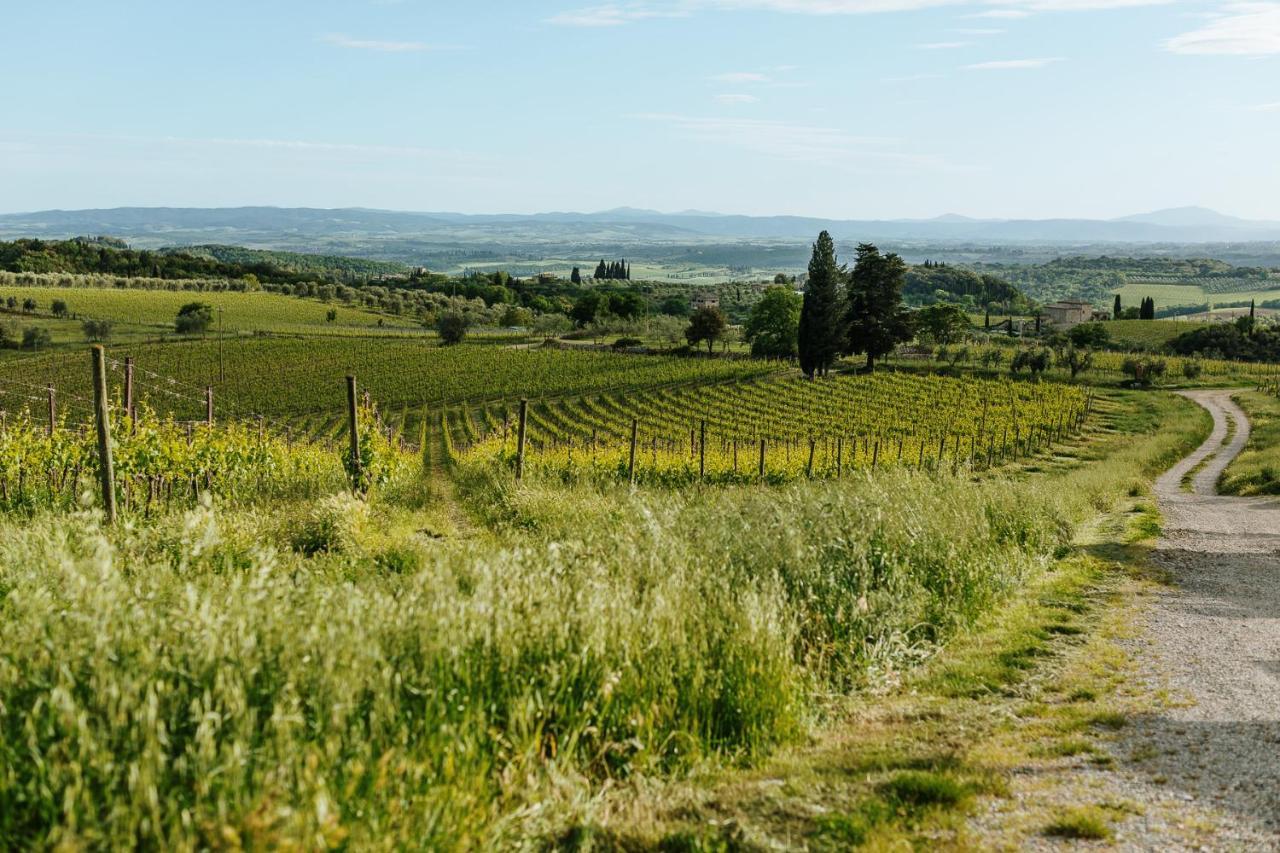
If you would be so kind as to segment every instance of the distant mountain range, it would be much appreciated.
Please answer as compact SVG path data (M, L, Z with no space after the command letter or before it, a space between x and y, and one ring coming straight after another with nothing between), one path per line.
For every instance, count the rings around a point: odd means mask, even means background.
M1280 222L1251 221L1192 206L1108 220L1068 219L976 219L953 214L922 220L839 220L793 216L743 216L694 211L671 213L625 208L593 213L553 212L528 215L506 214L473 215L438 212L402 212L356 208L336 209L246 207L238 208L128 208L40 212L0 215L0 238L107 235L124 238L139 247L219 243L232 243L254 247L300 249L406 241L421 245L500 246L722 243L740 241L810 241L823 229L841 241L865 240L901 244L914 242L992 244L1181 244L1280 241Z

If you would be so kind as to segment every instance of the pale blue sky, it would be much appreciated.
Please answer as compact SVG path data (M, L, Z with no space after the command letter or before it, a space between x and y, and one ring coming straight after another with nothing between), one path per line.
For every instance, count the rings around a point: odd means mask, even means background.
M622 206L864 218L927 216L950 212L999 217L1110 216L1196 203L1247 217L1280 219L1280 4L1117 0L650 0L592 5L591 0L307 0L190 0L4 0L0 31L0 78L6 82L0 119L0 211L139 205L222 206L257 204L496 212L594 210Z

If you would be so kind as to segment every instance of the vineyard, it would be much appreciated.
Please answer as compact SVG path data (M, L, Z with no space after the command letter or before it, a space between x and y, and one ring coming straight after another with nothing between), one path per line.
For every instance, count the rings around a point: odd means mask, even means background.
M148 515L195 504L205 495L241 505L309 499L343 489L349 485L342 456L333 445L293 441L291 435L269 432L265 426L233 422L219 426L161 419L143 407L136 418L120 417L112 439L116 503L124 512ZM6 419L0 427L0 512L70 511L82 507L87 494L96 497L101 470L95 435L90 424L72 425L63 417L51 428L24 415ZM383 482L412 463L411 458L399 450L399 437L370 427L362 435L370 468L368 480ZM366 423L377 424L376 411L369 408Z
M553 401L536 401L527 408L524 472L568 480L584 477L614 476L646 483L681 485L698 480L721 483L762 481L778 483L803 477L837 477L847 470L885 466L987 466L1031 453L1036 448L1075 434L1085 423L1092 402L1087 389L1074 385L884 373L872 376L841 376L817 383L781 376L753 381L657 389L638 394L603 394ZM477 424L469 410L455 412L448 432L461 460L492 461L508 467L517 465L519 428L510 408L481 407Z
M773 372L777 367L759 362L658 357L641 358L605 352L477 345L442 347L421 341L354 339L251 338L225 342L223 360L224 381L220 381L218 341L142 346L112 350L113 384L123 383L123 360L132 355L137 365L138 399L180 420L204 418L205 387L213 387L218 412L230 417L264 416L275 420L298 419L299 425L318 432L339 428L346 400L342 377L353 372L390 420L410 434L419 432L423 408L518 399L522 396L544 398L606 392L623 393L686 383L751 379ZM0 408L13 412L28 407L41 410L45 385L54 384L61 398L85 400L90 396L88 354L82 352L48 354L0 363Z

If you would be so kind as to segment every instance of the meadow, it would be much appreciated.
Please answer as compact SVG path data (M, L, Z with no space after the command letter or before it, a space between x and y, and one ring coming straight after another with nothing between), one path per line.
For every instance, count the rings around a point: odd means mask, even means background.
M73 286L66 287L22 286L0 282L0 322L9 322L21 327L36 325L49 329L55 344L78 343L84 341L81 319L109 320L113 325L112 339L131 342L174 335L174 320L181 307L194 301L211 305L226 335L273 333L320 335L362 335L393 332L423 335L426 331L410 317L398 318L344 305L263 292L155 290ZM37 311L3 310L3 305L11 296L20 305L28 299L35 300ZM51 314L54 300L63 300L71 316L64 320ZM217 319L208 335L218 334ZM337 312L334 320L327 319L330 311Z
M1194 406L1177 397L1009 375L1007 368L898 358L884 372L805 382L788 366L735 358L636 356L607 351L314 335L159 342L107 351L120 522L108 525L101 514L87 352L71 347L0 362L0 630L8 639L0 671L0 839L21 847L417 847L451 849L565 845L609 797L756 762L831 725L844 698L886 690L1047 573L1083 523L1145 489L1150 476L1204 433ZM360 409L359 470L345 448L346 373L371 397ZM510 460L519 398L530 398L528 465L517 483ZM620 470L633 423L645 444L633 483ZM122 408L124 357L135 358L136 420ZM60 416L48 431L44 385L54 384ZM216 422L203 424L204 386L214 385ZM762 439L770 450L765 477L756 476L754 451ZM1238 365L1209 366L1246 381Z

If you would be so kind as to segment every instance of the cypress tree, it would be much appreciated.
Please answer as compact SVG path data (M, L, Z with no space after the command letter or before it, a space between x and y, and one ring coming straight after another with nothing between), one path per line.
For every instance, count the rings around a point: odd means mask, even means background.
M579 267L575 266L572 270L571 275L571 282L576 285L581 284L581 276Z
M607 276L607 270L604 259L601 259L596 269L594 277L598 280L604 280Z
M1116 293L1114 299L1113 315L1112 318L1116 320L1121 319L1122 307L1122 302L1120 294Z
M799 337L799 347L801 366L806 376L811 379L816 375L825 376L841 351L843 334L841 313L840 286L841 273L836 256L834 242L827 231L822 231L814 245L808 269L809 277L802 309Z
M991 324L990 306L988 305L985 310L984 321L984 330L989 332Z

